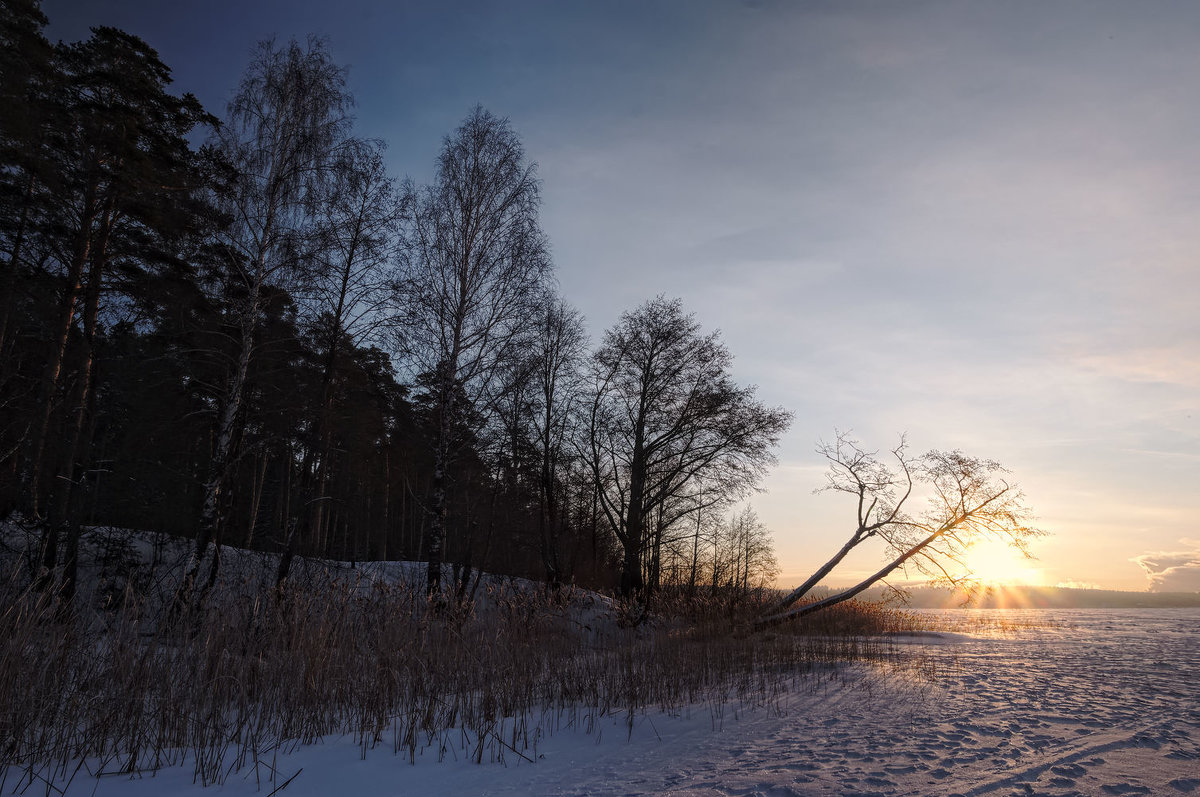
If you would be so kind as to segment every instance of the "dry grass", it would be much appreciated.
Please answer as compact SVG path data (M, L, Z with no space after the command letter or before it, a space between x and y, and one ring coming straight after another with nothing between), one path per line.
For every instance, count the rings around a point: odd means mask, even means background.
M749 636L739 630L755 607L746 602L736 611L720 599L662 601L649 622L623 628L613 619L623 612L609 600L572 591L552 597L522 584L491 583L472 610L438 610L414 587L334 578L314 579L281 595L216 590L203 611L160 623L163 613L129 589L103 610L83 610L64 618L47 596L30 590L15 576L5 581L0 628L0 748L4 770L0 790L62 789L80 774L132 773L172 766L193 767L197 781L209 786L239 771L276 785L275 754L330 734L353 734L364 754L378 746L405 757L463 749L477 762L536 756L537 740L563 726L590 728L597 717L620 712L632 719L643 711L709 703L717 716L729 700L769 705L846 661L885 658L887 646L869 638L897 621L880 609L849 606L794 631Z

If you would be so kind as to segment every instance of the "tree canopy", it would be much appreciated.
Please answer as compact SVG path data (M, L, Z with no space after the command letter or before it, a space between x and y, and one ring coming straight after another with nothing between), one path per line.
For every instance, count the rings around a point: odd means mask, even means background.
M765 407L755 397L755 388L735 384L730 373L732 356L716 332L703 335L694 316L683 311L680 300L658 297L627 313L607 332L593 359L585 446L600 505L624 551L620 587L624 595L645 589L648 568L652 587L656 577L655 561L664 533L680 520L704 507L740 497L754 488L773 460L772 449L792 419L785 409Z

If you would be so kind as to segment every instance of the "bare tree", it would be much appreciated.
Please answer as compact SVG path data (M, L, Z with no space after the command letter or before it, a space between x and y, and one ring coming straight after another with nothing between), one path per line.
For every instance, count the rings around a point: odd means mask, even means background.
M272 40L260 43L228 111L228 118L215 137L214 147L229 166L230 185L215 198L229 220L220 239L233 327L237 329L234 358L222 392L208 480L205 485L195 549L185 585L191 587L208 546L216 538L223 495L231 474L243 400L264 306L273 287L294 288L303 278L306 261L300 255L312 225L313 214L323 197L338 148L346 141L352 98L345 87L345 69L333 63L322 41L310 38L305 48L293 40L279 47Z
M311 277L301 289L310 315L307 327L322 355L319 402L310 421L309 444L301 468L302 487L299 492L306 505L301 511L315 551L327 550L328 502L326 496L334 453L334 413L339 399L335 378L351 351L359 345L382 342L383 312L391 296L403 203L394 181L386 172L379 142L351 140L342 145L331 163L326 192L314 216L316 240L310 255L312 262ZM291 532L277 574L277 583L287 577L299 534Z
M642 555L648 560L645 566L648 591L654 591L663 585L684 587L689 598L694 596L698 585L707 582L718 555L718 546L723 542L726 525L723 515L730 503L729 498L700 484L667 499L653 515ZM670 526L664 526L664 522L673 518Z
M697 508L693 501L670 501L702 483L710 500L739 495L754 488L774 458L771 450L790 423L791 415L783 409L766 407L755 399L755 388L735 385L729 373L733 358L716 332L703 336L693 315L683 313L680 300L658 297L625 314L607 333L593 361L591 399L586 422L585 451L597 488L600 507L624 550L619 589L624 596L641 593L646 586L643 570L645 552L655 555L648 536L653 530L660 545L662 532Z
M725 558L732 563L731 584L736 592L743 595L769 586L774 580L779 571L770 532L749 505L729 519L725 541Z
M442 146L435 183L418 189L409 185L410 208L404 277L399 286L398 303L406 350L431 381L436 428L433 444L434 465L428 513L422 548L427 562L427 586L431 593L440 588L445 534L448 468L455 454L454 427L469 416L488 412L501 365L518 356L518 340L524 335L551 266L546 241L537 221L541 195L535 165L526 162L523 147L508 121L477 106Z
M316 245L310 254L311 274L301 291L314 316L309 325L327 359L322 373L328 374L331 364L349 346L383 343L384 311L389 304L399 250L404 198L397 190L396 181L387 174L382 155L383 142L349 139L340 146L329 166L328 187L315 216Z
M533 357L533 376L537 389L534 424L536 443L540 457L539 500L539 535L543 565L548 583L554 588L561 582L563 571L559 542L562 520L558 497L559 468L563 462L570 429L581 394L581 369L588 344L581 313L558 297L547 297L536 318Z
M1003 540L1026 554L1028 541L1044 532L1032 526L1022 492L1003 477L1007 472L995 461L978 459L957 451L931 451L916 458L908 453L904 439L891 451L895 464L890 466L845 434L839 434L833 444L822 444L817 450L831 463L825 490L853 495L857 506L857 525L843 546L830 559L774 607L758 624L768 625L810 614L854 597L899 569L910 567L936 581L956 583L963 578L961 566L965 552L975 543L984 539ZM853 550L872 540L883 541L887 555L884 566L852 587L811 603L795 606ZM914 496L927 498L926 511L913 515L906 508Z
M697 587L703 578L701 554L703 544L705 552L711 547L713 551L712 568L716 568L716 533L720 527L721 521L717 513L701 509L694 513L693 517L689 518L689 532L681 538L685 545L682 556L686 564L686 590L689 598L694 597Z

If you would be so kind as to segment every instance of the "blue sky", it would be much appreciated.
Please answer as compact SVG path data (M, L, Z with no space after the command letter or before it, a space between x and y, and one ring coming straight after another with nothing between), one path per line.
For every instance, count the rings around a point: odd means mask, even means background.
M203 2L44 0L52 38L80 39L93 24L112 24L144 37L173 69L178 91L191 91L219 115L257 39L326 35L358 99L358 133L387 140L393 171L428 178L441 140L477 102L512 120L544 182L543 226L551 238L562 293L585 313L596 337L625 310L658 293L681 297L707 328L719 327L737 358L736 375L797 415L756 510L775 533L785 584L800 580L844 539L854 508L812 490L823 482L815 442L849 428L869 446L886 449L905 431L914 448L960 448L1009 466L1051 536L1034 545L1044 580L1127 589L1200 589L1200 154L1199 150L1200 4L1185 2L505 2L501 3ZM844 582L878 562L870 555L850 563Z

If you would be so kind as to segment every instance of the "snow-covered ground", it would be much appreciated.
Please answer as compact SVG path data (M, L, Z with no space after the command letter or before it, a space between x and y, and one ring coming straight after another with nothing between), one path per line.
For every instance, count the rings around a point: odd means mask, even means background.
M140 776L77 777L68 792L108 797L269 794L286 782L279 795L627 795L663 793L701 795L1166 795L1200 793L1200 609L1172 610L957 611L945 616L970 620L944 636L899 639L900 663L885 672L861 667L814 679L773 708L725 706L722 717L702 705L676 716L657 715L598 717L587 734L583 719L496 763L474 764L448 733L441 762L437 747L428 748L414 762L392 754L388 737L364 757L352 738L334 738L278 756L272 763L279 774L268 784L266 766L231 775L222 787L202 790L182 767Z

